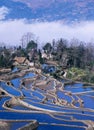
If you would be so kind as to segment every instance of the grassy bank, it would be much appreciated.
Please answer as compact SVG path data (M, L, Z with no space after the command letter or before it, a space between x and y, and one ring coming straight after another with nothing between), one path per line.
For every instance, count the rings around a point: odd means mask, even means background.
M71 68L69 68L67 74L67 78L72 79L74 81L78 81L90 83L94 83L94 72L92 72L88 70L85 69L85 70L73 67Z

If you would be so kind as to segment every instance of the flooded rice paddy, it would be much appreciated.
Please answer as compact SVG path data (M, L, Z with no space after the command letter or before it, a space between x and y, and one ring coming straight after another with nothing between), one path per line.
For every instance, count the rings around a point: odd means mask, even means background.
M39 127L36 129L41 130L71 130L86 130L90 129L93 130L94 126L94 88L90 86L86 86L86 87L81 83L76 83L72 84L64 85L64 82L66 82L66 80L62 80L61 82L51 77L47 77L41 74L36 74L33 72L28 72L24 74L23 74L17 78L13 78L10 80L1 80L0 85L0 120L3 121L9 122L9 126L8 129L11 130L15 130L23 126L33 120L37 120L39 123ZM24 73L22 72L18 72L16 68L12 73Z

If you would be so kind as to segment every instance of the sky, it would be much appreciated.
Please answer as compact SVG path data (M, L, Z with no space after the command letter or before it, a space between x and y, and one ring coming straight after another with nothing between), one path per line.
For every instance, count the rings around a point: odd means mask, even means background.
M51 0L47 5L47 0L38 0L31 0L33 2L30 2L30 0L11 0L10 0L11 6L12 7L6 6L9 4L4 4L3 2L1 6L0 4L0 44L1 46L6 45L20 45L22 36L28 32L32 32L37 38L38 36L38 41L39 47L47 42L51 42L54 39L59 40L57 39L62 38L70 40L74 38L76 38L82 41L89 42L93 42L94 40L94 23L93 16L92 14L92 19L84 19L74 20L76 19L69 20L65 17L60 19L60 14L58 17L59 19L53 18L55 19L49 20L45 20L45 17L43 17L44 19L42 20L39 19L39 17L37 17L37 14L42 15L39 14L40 9L43 8L47 10L47 9L51 9L52 4L57 1L57 2L61 2L61 0ZM22 13L23 18L22 16L21 18L21 12L16 12L17 16L11 13L15 13L12 6L13 3L12 2L16 3L16 7L18 3L20 9L23 9L24 6L24 9ZM26 17L28 16L25 14L26 10L28 11L28 9L32 11L34 15L34 18L30 17ZM85 1L83 5L86 9ZM46 1L46 5L45 7L43 6L45 3ZM46 14L44 13L42 16L43 16ZM69 0L65 0L65 2L67 1ZM54 16L49 16L52 17ZM37 11L38 13L36 13ZM23 15L24 13L25 15ZM30 14L28 15L30 16ZM66 7L67 9L67 6Z

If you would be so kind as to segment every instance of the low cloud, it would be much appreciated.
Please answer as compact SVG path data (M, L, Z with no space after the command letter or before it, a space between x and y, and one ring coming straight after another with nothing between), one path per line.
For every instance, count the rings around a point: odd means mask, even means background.
M61 22L29 22L25 19L21 19L19 20L15 19L15 20L4 21L0 21L0 41L1 45L3 41L5 43L8 45L20 45L20 40L23 34L28 33L26 32L31 32L35 34L37 38L38 36L39 38L39 45L45 44L46 42L50 42L54 39L58 40L60 38L64 38L68 40L71 40L72 38L76 38L82 41L88 42L92 40L93 42L94 34L94 21L87 22L85 21L79 23L71 24L65 24Z
M8 13L9 13L9 9L7 7L3 6L1 7L0 8L0 20L6 19L5 18Z

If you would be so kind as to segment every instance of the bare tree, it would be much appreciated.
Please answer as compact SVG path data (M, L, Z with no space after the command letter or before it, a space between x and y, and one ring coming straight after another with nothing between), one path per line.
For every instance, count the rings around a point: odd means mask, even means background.
M74 38L72 40L71 38L70 45L71 47L75 47L79 46L80 42L78 39Z
M29 32L28 32L22 36L21 40L21 44L22 48L26 47L28 43L32 40L35 40L35 35L33 33Z

